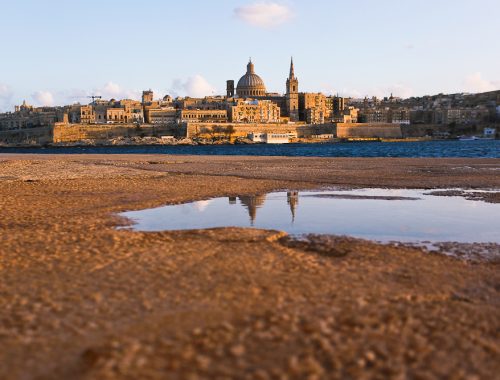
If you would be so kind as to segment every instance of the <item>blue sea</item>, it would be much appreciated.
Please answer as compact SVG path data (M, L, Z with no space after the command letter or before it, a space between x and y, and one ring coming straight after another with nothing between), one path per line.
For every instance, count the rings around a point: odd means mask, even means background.
M192 146L188 145L166 146L122 146L100 147L58 147L36 148L0 148L0 153L28 153L51 154L163 154L186 155L220 155L273 156L312 157L405 157L409 158L426 157L455 157L478 158L500 158L500 140L485 140L467 141L450 140L446 141L392 142L356 142L313 144L291 144L277 145L267 144L245 145L202 145Z

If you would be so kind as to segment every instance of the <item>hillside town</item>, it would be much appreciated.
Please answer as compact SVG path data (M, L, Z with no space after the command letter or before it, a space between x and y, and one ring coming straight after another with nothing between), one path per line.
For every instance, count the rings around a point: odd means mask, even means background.
M247 65L246 72L235 85L235 80L226 80L226 95L199 98L163 96L158 99L151 90L143 91L141 100L121 99L104 99L98 95L93 95L89 104L76 104L53 107L34 107L25 101L12 112L0 114L0 144L65 144L85 141L100 142L133 137L140 138L148 137L164 142L185 139L204 141L233 141L281 143L295 141L323 141L335 139L362 140L428 138L498 138L500 119L500 91L475 94L442 94L404 99L391 95L380 99L376 97L357 99L318 93L300 92L299 81L292 58L284 93L268 92L264 80L256 73L254 63L250 60Z

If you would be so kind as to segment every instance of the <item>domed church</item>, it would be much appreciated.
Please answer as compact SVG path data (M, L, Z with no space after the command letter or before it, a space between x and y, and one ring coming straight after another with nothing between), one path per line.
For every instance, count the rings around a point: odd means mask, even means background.
M254 65L251 60L247 65L247 72L239 80L235 89L234 84L234 80L227 80L227 93L226 97L229 99L236 97L243 99L249 98L261 101L270 101L276 104L280 109L282 116L288 116L291 121L299 121L299 83L298 79L295 75L293 58L290 63L290 71L289 76L286 81L286 93L282 95L274 93L267 93L265 84L261 77L255 73Z
M251 60L250 60L247 66L247 71L245 75L241 77L238 82L236 90L237 96L241 98L252 97L262 97L266 95L266 88L264 83L260 76L256 74L254 69L254 65Z

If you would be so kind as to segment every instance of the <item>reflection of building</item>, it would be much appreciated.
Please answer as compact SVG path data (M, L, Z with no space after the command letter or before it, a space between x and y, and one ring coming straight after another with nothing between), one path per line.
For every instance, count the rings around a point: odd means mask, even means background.
M296 191L290 191L292 192L287 192L287 202L290 207L291 212L292 216L292 222L294 222L295 221L296 211L298 205L299 199L299 193Z
M241 205L247 209L252 227L256 219L258 209L264 206L266 199L266 195L265 195L247 196L239 196L238 198L240 201ZM287 203L290 209L292 217L292 223L294 222L297 208L299 200L299 191L291 191L287 193ZM234 205L237 201L237 197L229 197L228 199L230 205Z
M240 196L239 198L241 203L247 208L250 218L251 224L253 225L255 221L257 213L257 209L263 206L265 202L266 198L266 195L258 195L256 196Z

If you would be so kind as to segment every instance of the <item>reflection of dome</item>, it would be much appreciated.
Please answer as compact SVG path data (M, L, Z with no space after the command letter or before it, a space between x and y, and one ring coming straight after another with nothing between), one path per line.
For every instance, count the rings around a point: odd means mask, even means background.
M252 224L252 226L256 218L258 208L262 207L266 199L266 195L259 195L255 196L240 196L239 198L241 203L247 208L250 218Z
M247 72L238 82L236 90L238 97L240 97L265 96L266 94L266 90L265 85L262 79L255 73L254 68L254 64L250 61L247 66Z

